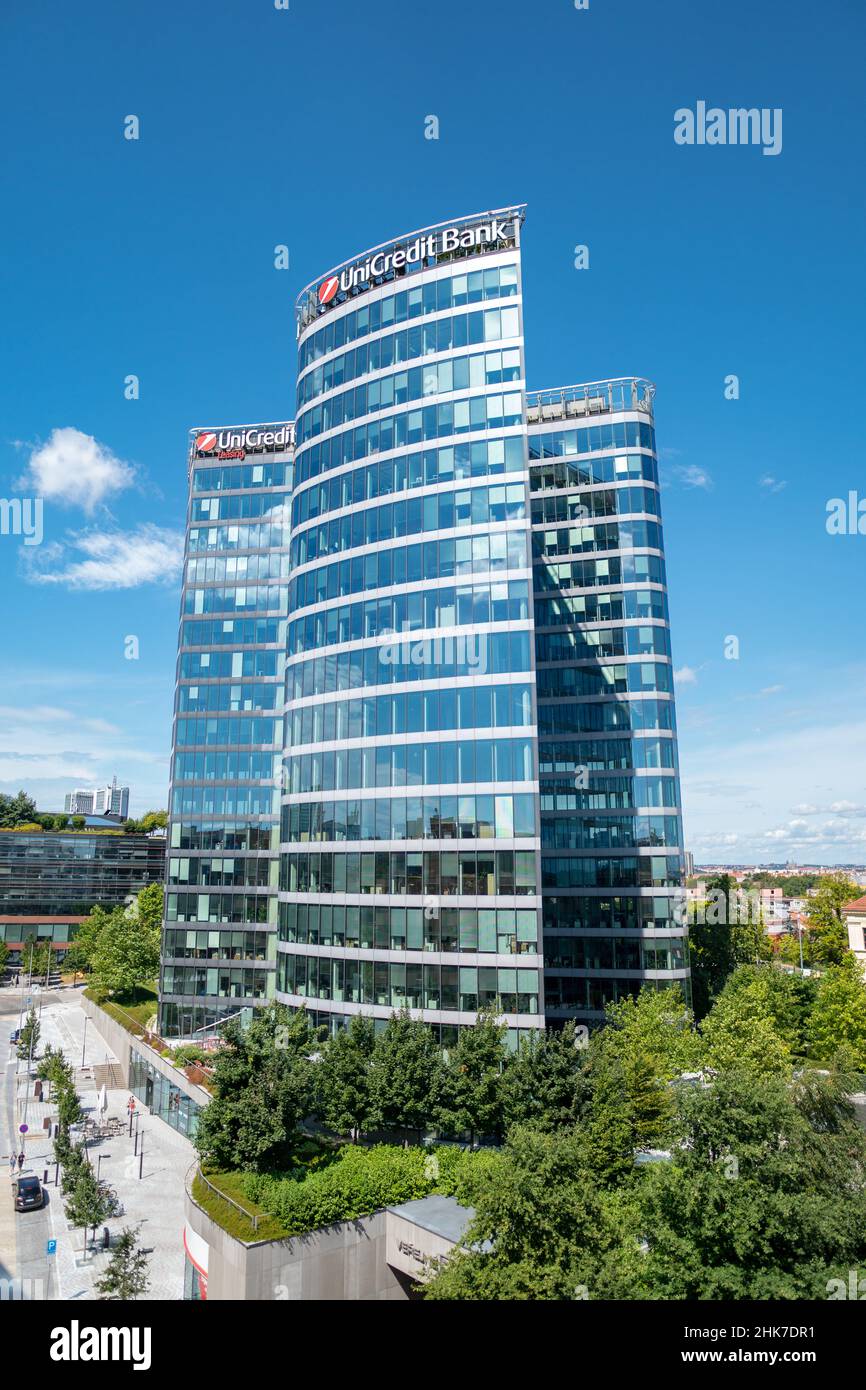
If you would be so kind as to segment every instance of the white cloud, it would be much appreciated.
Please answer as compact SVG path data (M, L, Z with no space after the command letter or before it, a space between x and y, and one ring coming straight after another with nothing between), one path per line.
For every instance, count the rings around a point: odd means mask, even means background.
M764 489L773 493L777 493L784 489L787 485L787 480L778 480L771 475L764 475L759 481L759 486Z
M676 685L692 685L697 684L697 673L695 669L688 666L684 666L674 671L674 680Z
M72 590L105 590L133 588L148 583L171 584L176 582L182 568L183 552L183 534L145 522L132 532L112 531L92 531L70 536L67 543L34 549L25 555L26 579L36 584L61 584ZM86 558L73 558L73 551L81 552Z
M73 709L38 705L18 706L0 706L0 791L13 793L24 785L42 810L62 810L64 793L77 786L105 785L116 771L121 781L131 784L133 801L144 810L149 805L164 805L167 792L169 755L167 745L164 752L155 753L138 745L136 736L102 718L85 715ZM170 705L167 680L163 700L168 711Z
M708 471L696 465L678 465L670 470L673 477L687 487L709 490L713 487L713 480Z
M681 728L680 739L686 845L707 845L706 857L748 862L802 858L811 863L866 862L866 807L862 806L863 768L866 763L866 721L851 720L847 722L819 722L794 730L776 728L760 736L737 738L733 731L722 732L709 744L695 745L695 735ZM746 784L761 792L761 805L750 807L741 792ZM738 837L736 852L724 851L727 835L735 831Z
M24 477L19 485L33 490L44 500L81 507L89 514L108 497L131 486L136 475L131 465L115 456L107 446L100 444L94 437L72 427L54 429L47 443L33 448Z

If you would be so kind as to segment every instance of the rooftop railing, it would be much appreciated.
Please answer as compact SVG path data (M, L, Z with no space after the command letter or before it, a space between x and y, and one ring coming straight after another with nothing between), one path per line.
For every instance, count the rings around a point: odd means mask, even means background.
M530 424L555 420L572 419L626 411L637 411L652 416L655 385L644 378L625 377L544 390L527 392L527 419Z

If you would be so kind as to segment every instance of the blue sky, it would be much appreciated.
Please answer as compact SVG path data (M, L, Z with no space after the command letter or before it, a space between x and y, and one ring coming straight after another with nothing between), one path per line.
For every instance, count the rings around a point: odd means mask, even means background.
M412 5L391 0L291 0L287 13L262 0L156 0L137 8L94 0L86 7L9 0L4 9L4 217L0 285L5 310L0 381L0 497L35 495L35 467L46 499L43 545L0 535L6 640L0 661L0 791L25 786L45 809L58 806L64 788L117 774L132 785L134 812L165 803L178 611L177 554L185 510L185 431L190 425L291 417L294 388L293 300L299 287L345 257L417 225L518 200L529 204L524 236L525 327L530 388L636 373L655 381L681 739L686 837L698 860L866 861L866 667L860 627L866 537L826 534L827 499L864 491L862 74L866 18L858 0L739 0L697 7L693 0L595 0L582 12L570 0ZM673 112L697 104L783 109L783 149L773 158L756 146L677 146ZM291 269L274 270L274 245L289 245ZM122 138L126 115L140 117L140 140ZM124 377L140 377L140 400L124 400ZM575 245L589 246L590 269L573 269ZM428 114L440 118L440 140L423 139ZM139 637L139 660L124 660L124 637ZM724 399L727 375L740 377L740 399ZM724 640L739 638L739 660L724 659Z

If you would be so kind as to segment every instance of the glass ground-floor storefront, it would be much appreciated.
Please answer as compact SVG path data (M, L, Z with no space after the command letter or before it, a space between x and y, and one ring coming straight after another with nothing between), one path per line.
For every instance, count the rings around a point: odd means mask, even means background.
M142 1056L133 1049L130 1058L130 1087L135 1096L155 1115L186 1137L192 1139L196 1131L200 1106Z

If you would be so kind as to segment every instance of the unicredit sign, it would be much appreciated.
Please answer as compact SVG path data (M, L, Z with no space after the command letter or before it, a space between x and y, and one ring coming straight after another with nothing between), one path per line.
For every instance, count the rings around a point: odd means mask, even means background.
M370 286L375 281L384 279L392 274L458 251L469 253L516 241L520 217L509 216L505 218L496 217L474 225L449 227L421 235L409 244L378 252L362 261L352 264L321 282L315 294L319 312L334 302L338 292L348 294Z
M219 458L243 458L246 452L280 451L290 448L292 443L291 425L285 424L278 428L254 427L238 430L202 431L194 438L193 445L196 455L210 455Z

